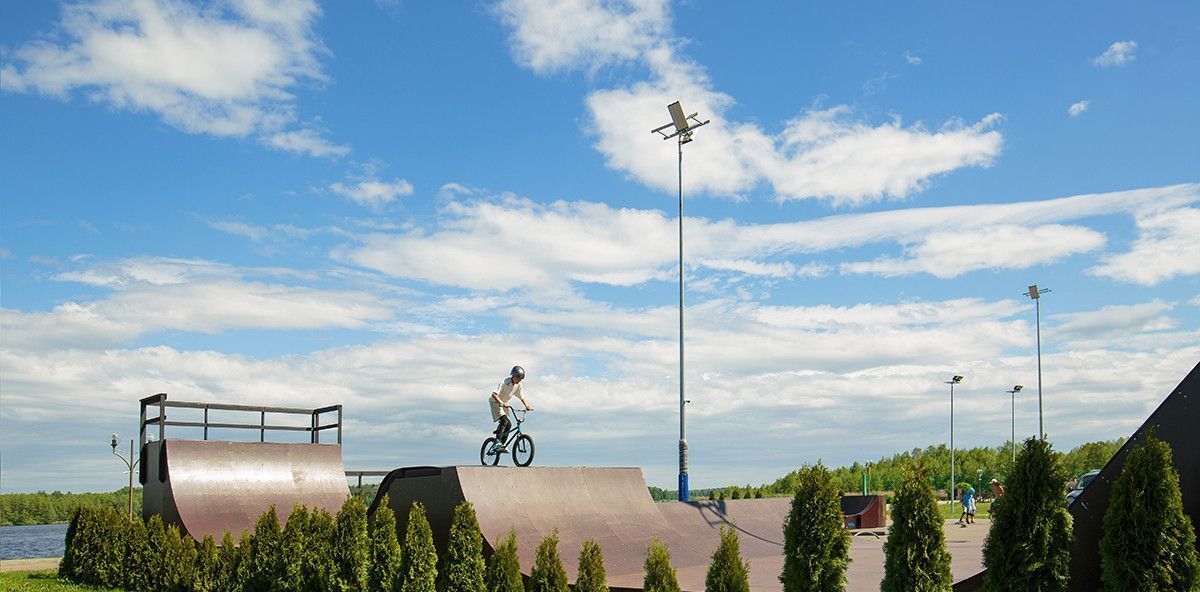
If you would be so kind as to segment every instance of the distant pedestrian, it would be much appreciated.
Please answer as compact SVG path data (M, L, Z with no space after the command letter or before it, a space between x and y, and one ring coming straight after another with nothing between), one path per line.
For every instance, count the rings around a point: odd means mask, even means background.
M962 508L962 512L958 521L959 525L965 526L973 523L975 496L975 491L973 487L962 493L961 500Z
M1002 484L995 478L991 479L991 483L993 490L993 498L996 499L1000 498L1003 495L1004 491Z

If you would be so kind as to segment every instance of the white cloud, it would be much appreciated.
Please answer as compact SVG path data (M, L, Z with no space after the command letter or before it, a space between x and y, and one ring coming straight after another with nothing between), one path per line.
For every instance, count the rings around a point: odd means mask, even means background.
M1138 45L1136 41L1120 41L1112 43L1101 55L1095 57L1091 60L1094 65L1100 67L1119 67L1128 64L1136 59L1135 53Z
M1058 339L1083 340L1087 339L1131 336L1139 333L1168 330L1176 328L1175 321L1165 314L1174 309L1174 305L1157 299L1150 302L1131 305L1110 305L1094 311L1052 315L1049 320L1054 322L1052 330Z
M268 145L281 150L317 157L342 156L350 152L350 146L336 145L321 137L319 133L311 129L303 129L272 134L266 137L264 141Z
M49 348L101 348L124 344L144 335L166 330L212 334L235 329L267 329L284 330L330 328L365 328L371 323L392 319L391 305L373 294L343 290L325 290L243 279L243 274L270 275L273 270L242 270L207 261L151 258L129 260L57 275L58 280L80 282L116 290L114 294L94 300L65 302L46 312L24 312L8 309L0 310L5 328L5 347L35 352ZM295 273L283 269L273 275Z
M373 179L365 179L349 185L337 181L328 187L330 191L360 205L375 209L378 209L396 200L398 197L412 195L414 191L413 186L406 179L397 178L390 182Z
M952 120L931 131L919 122L905 127L898 118L879 124L864 121L845 106L807 109L776 132L767 131L756 124L734 122L727 117L735 99L714 89L702 66L677 54L676 47L683 45L670 29L669 16L662 2L602 3L598 1L524 2L516 0L500 4L502 19L513 31L511 42L519 63L539 73L594 67L615 62L635 62L649 70L649 79L627 87L594 91L586 98L599 148L609 166L664 192L675 188L675 152L648 129L666 119L665 105L678 99L689 113L695 111L713 120L686 149L688 189L735 196L765 182L772 186L778 199L825 198L839 204L860 204L886 198L901 198L925 188L933 177L964 167L988 166L999 153L1003 138L993 127L1002 117L992 113L969 125ZM604 21L599 35L579 34L578 22Z
M901 259L882 257L870 262L854 262L842 264L841 269L849 273L870 273L887 276L898 276L925 273L942 278L950 278L981 269L1021 269L1055 262L1071 255L1091 251L1102 247L1105 241L1104 235L1091 229L1076 226L1044 225L1031 228L1013 225L999 225L982 228L978 227L959 230L941 230L922 238L919 243L905 248L907 258Z
M1088 110L1090 102L1087 100L1082 100L1071 105L1068 109L1068 113L1070 117L1077 117Z
M204 8L175 0L125 2L118 0L98 0L65 6L59 28L60 43L43 40L29 42L11 51L2 68L3 89L14 92L34 92L66 99L79 90L92 100L117 109L154 112L170 125L190 133L243 137L261 133L265 144L281 149L320 155L333 155L344 149L328 143L311 130L288 131L283 129L296 118L292 89L303 81L324 81L318 57L326 51L311 29L321 10L312 0L232 0L218 8Z
M913 54L909 51L904 51L904 57L907 63L911 65L920 65L924 61L920 57Z
M1127 252L1104 257L1101 264L1088 270L1095 275L1149 286L1179 276L1200 274L1200 209L1188 207L1139 215L1136 219L1139 235Z
M945 278L980 269L1023 269L1101 248L1106 238L1094 229L1065 222L1112 214L1150 215L1164 209L1200 201L1200 185L1177 186L1004 204L905 209L850 215L840 215L793 223L749 224L693 218L686 219L688 264L764 277L818 277L830 271L820 263L788 261L788 257L851 247L898 244L905 248L904 258L887 257L843 266L842 272L893 275L926 273ZM657 210L616 209L601 203L560 202L544 205L509 195L494 199L447 203L437 227L416 229L397 234L377 232L355 237L357 242L334 249L334 258L393 276L486 291L562 288L573 282L628 286L674 276L678 222Z

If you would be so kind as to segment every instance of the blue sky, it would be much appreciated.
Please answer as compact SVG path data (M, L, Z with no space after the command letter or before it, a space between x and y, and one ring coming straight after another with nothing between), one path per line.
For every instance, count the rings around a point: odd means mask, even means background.
M1016 406L1019 436L1036 432L1034 311L1025 286L1050 286L1042 311L1045 423L1058 448L1129 434L1200 358L1200 109L1200 7L1186 1L1143 7L1112 2L980 7L958 3L785 6L764 2L339 2L240 0L200 4L149 1L6 4L0 11L0 305L0 448L4 490L112 490L124 482L106 446L110 433L135 434L138 398L161 391L176 399L301 406L346 404L348 468L471 463L489 426L485 397L513 363L527 366L540 464L641 466L652 484L674 486L677 433L675 146L653 135L674 100L712 120L685 149L689 423L693 487L764 481L819 458L835 466L948 440L947 377L958 372L956 439L959 446L998 445L1009 434L1008 388L1027 385Z

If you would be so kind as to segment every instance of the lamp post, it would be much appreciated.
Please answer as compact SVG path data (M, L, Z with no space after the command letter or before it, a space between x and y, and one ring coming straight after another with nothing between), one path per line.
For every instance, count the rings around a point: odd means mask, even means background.
M954 507L956 486L955 473L955 457L954 434L954 385L961 383L964 377L960 375L954 375L950 381L944 383L950 385L950 440L951 462L950 504L951 516L953 513Z
M1040 339L1040 295L1046 293L1050 293L1052 289L1046 288L1041 289L1035 284L1028 286L1028 290L1024 295L1028 296L1035 302L1037 355L1038 395L1039 427L1039 431L1038 438L1045 440L1045 433L1043 421L1041 356Z
M679 396L680 418L678 494L678 501L689 501L688 487L686 427L684 368L684 278L683 223L682 160L682 146L691 141L695 129L707 124L709 120L700 121L697 113L685 116L679 100L667 106L672 121L655 129L650 133L659 133L665 141L673 138L677 139L679 191L678 195L679 217L678 241L679 259Z
M1010 395L1012 436L1011 434L1012 460L1013 467L1015 465L1015 394L1019 392L1023 389L1023 386L1018 384L1014 386L1012 390L1007 391Z
M131 522L132 520L133 502L132 489L134 468L140 463L140 459L134 459L134 441L130 439L130 454L128 459L116 452L116 448L118 444L118 438L116 433L112 433L110 445L114 455L125 463L128 469L129 478L128 501L128 517Z

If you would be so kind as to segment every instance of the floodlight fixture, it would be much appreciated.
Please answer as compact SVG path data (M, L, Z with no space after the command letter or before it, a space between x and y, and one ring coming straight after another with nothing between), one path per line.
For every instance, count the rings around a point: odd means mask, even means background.
M951 381L947 382L949 384L956 384L961 383L964 377L960 375L956 375L952 377Z
M118 443L118 435L114 432L111 437L110 446L113 448L114 452L116 447Z
M685 398L684 347L684 292L683 205L682 164L683 156L682 147L693 140L694 131L701 126L708 124L711 120L699 120L698 112L687 116L678 100L667 107L672 121L656 128L650 132L660 134L665 141L674 137L677 141L679 190L678 191L679 215L678 221L679 277L679 398L680 420L678 493L678 501L689 501L688 487L686 425L686 405L691 402Z
M1019 392L1023 389L1023 385L1014 385L1013 391L1014 393Z

